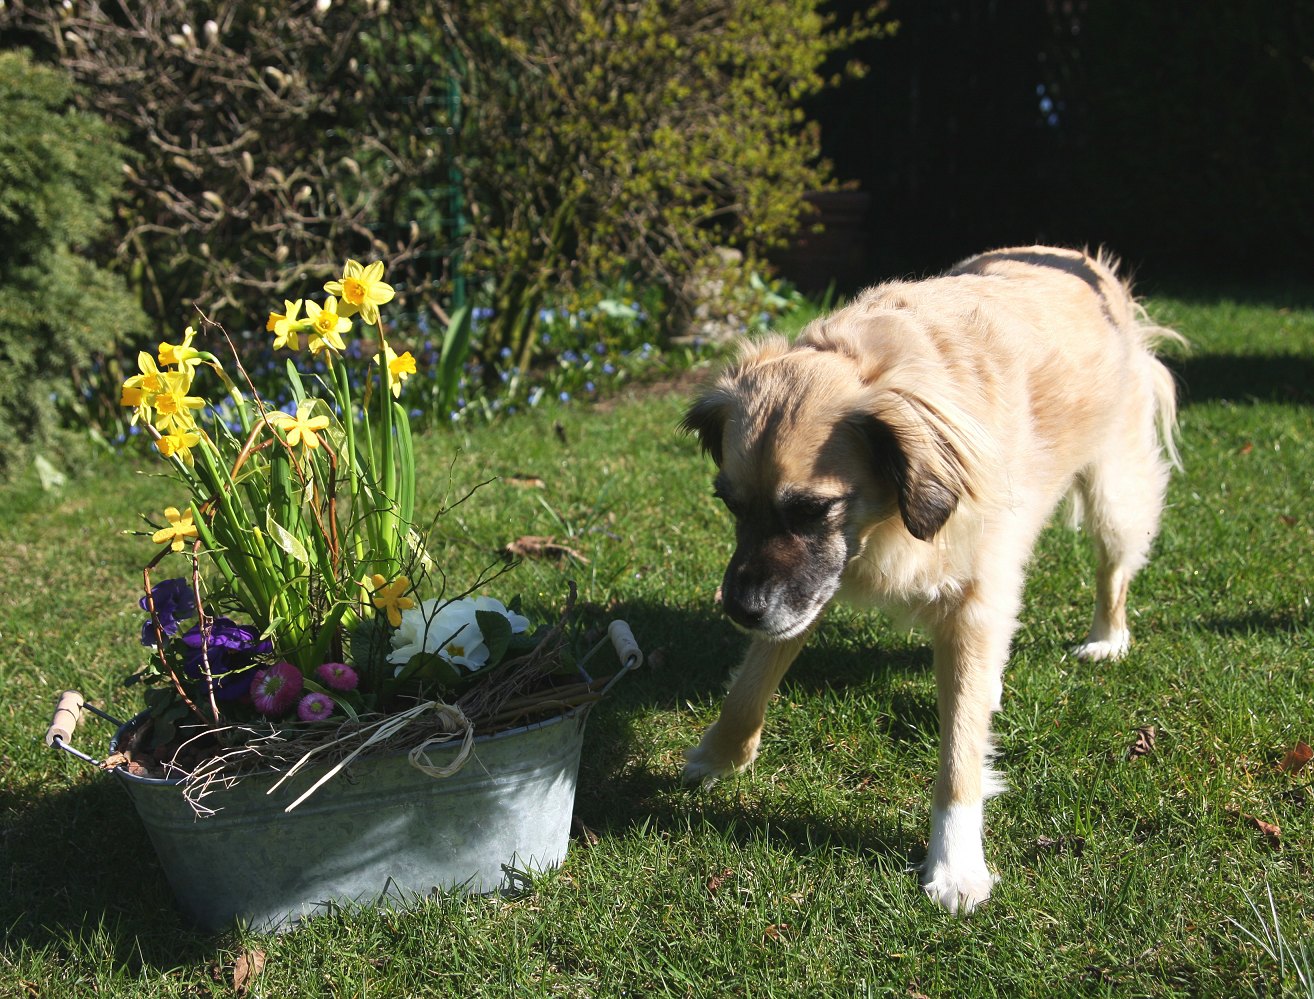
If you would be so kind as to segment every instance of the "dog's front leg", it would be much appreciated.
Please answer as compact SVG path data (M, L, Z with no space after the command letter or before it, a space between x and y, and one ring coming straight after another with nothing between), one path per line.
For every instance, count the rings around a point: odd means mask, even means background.
M759 637L754 638L742 663L734 675L719 718L705 733L699 745L687 751L683 779L689 783L704 782L729 775L748 766L756 756L767 706L780 681L807 641L809 631L783 642L772 642Z
M951 912L968 912L987 899L996 879L985 862L983 842L984 801L1004 788L989 765L991 712L998 709L1002 675L1012 631L1013 615L969 601L934 631L934 659L940 722L940 752L927 855L921 872L925 893Z

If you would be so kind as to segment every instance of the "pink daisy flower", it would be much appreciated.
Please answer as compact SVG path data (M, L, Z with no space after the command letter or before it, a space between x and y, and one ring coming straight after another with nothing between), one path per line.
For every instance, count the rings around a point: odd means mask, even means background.
M330 716L333 712L335 705L330 697L321 693L313 692L303 697L298 704L297 714L300 720L306 722L320 721Z
M269 717L276 717L285 713L295 704L303 688L304 680L299 670L289 662L279 662L274 666L256 671L250 688L252 702L257 710Z
M349 691L357 688L359 680L357 673L348 665L341 663L323 663L316 671L316 676L323 684L331 689L341 691Z

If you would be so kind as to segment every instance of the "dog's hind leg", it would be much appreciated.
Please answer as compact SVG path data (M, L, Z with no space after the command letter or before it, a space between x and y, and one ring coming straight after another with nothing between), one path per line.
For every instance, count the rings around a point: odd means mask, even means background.
M1007 594L996 591L991 601L969 595L961 607L934 629L934 658L940 722L940 754L927 855L922 868L922 886L929 896L952 913L966 913L987 899L996 880L984 858L984 800L1004 790L1003 782L990 767L990 716L997 709L1001 679L1016 621L1017 603L1007 603Z
M1086 526L1092 537L1097 557L1096 602L1092 625L1085 641L1073 650L1078 658L1088 660L1118 659L1127 651L1131 639L1127 618L1127 598L1130 581L1146 561L1157 531L1167 484L1169 470L1150 429L1148 437L1129 450L1111 449L1110 454L1086 469L1079 478Z
M687 751L683 778L688 783L706 782L729 775L748 766L756 756L767 706L783 677L807 641L810 630L797 637L780 643L755 637L732 681L719 718L705 733L699 745Z

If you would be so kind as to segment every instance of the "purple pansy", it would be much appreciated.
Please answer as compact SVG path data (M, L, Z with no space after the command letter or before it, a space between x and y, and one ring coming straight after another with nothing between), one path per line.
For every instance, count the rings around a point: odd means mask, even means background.
M144 596L139 600L139 607L149 615L152 602L164 636L173 636L178 630L180 621L197 616L195 597L191 583L185 578L165 579L152 587L150 600ZM142 626L141 645L155 646L157 641L154 622L149 617Z
M246 696L250 689L255 658L272 651L272 642L260 639L258 630L251 626L238 624L225 617L218 617L211 620L208 644L203 638L199 624L182 635L182 641L187 647L182 664L185 674L194 681L203 682L205 675L205 662L207 658L215 699L221 701L234 701Z

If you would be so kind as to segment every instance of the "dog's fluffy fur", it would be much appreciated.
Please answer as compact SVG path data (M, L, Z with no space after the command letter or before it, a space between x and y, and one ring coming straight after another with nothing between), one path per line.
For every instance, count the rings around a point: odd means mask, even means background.
M941 731L940 761L922 882L927 894L951 911L969 911L987 898L994 880L982 852L983 801L1003 787L990 768L989 715L999 708L1003 670L1017 621L1025 567L1037 536L1061 500L1069 494L1094 540L1098 563L1094 621L1076 656L1091 660L1116 658L1128 648L1126 593L1155 536L1174 452L1175 394L1171 373L1152 354L1155 342L1178 335L1149 323L1108 256L1040 246L996 251L968 259L940 278L870 288L842 310L811 323L793 345L778 337L755 342L694 402L684 421L717 464L716 491L736 519L737 546L722 583L722 601L731 619L754 636L716 722L687 754L686 780L707 781L746 767L756 756L766 705L825 607L834 597L878 605L931 632Z

